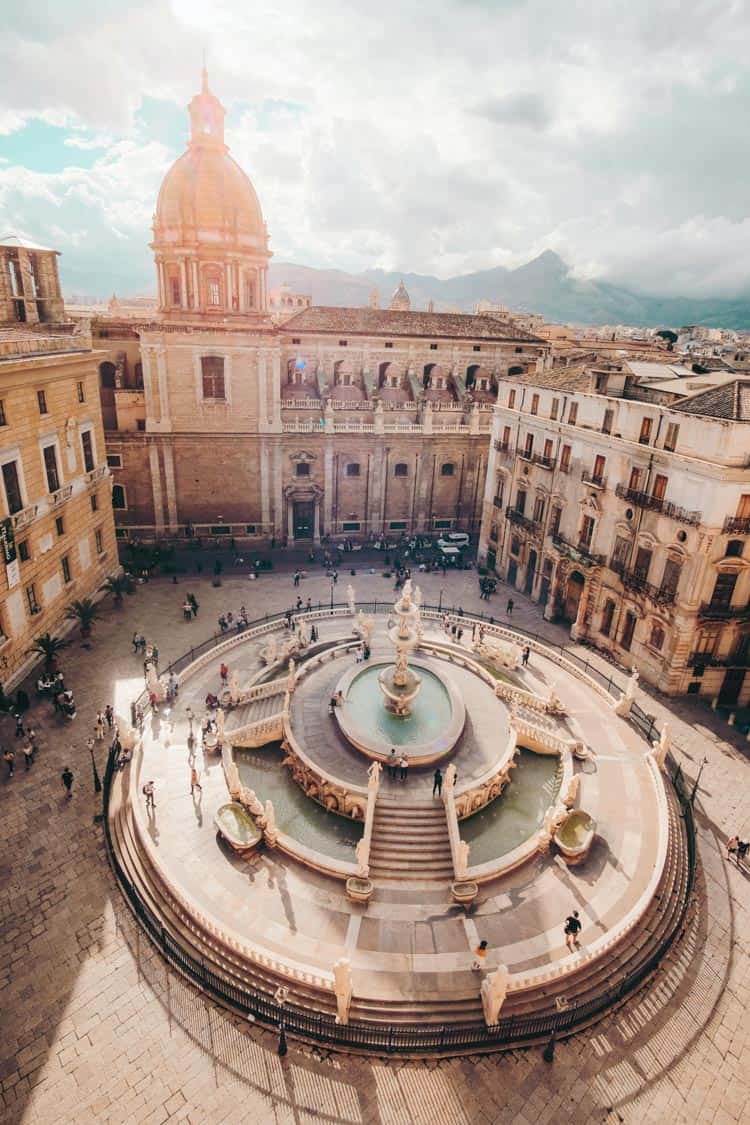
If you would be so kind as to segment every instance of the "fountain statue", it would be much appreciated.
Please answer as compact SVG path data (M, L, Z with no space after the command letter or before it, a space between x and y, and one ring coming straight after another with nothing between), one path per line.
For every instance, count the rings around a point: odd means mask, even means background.
M275 815L275 811L271 800L266 800L264 811L264 822L263 827L265 840L272 848L276 844L278 837L278 830L276 826Z
M364 611L360 610L357 617L357 622L355 626L355 631L366 645L370 648L372 631L374 626L374 617L370 615L365 615Z
M353 585L349 583L346 590L346 594L349 613L354 616L356 610L355 593Z
M216 715L217 737L219 742L223 741L225 733L225 712L220 706L217 710Z
M278 644L277 639L274 635L270 635L265 644L260 651L260 659L264 664L269 665L275 662L277 658L278 648Z
M305 618L298 618L297 635L299 642L302 647L306 647L310 643L311 635L310 625Z
M288 672L286 689L291 695L294 691L296 686L296 664L294 659L291 656L288 663Z
M635 695L639 680L639 673L634 667L632 673L627 682L624 693L620 699L613 706L614 713L621 717L628 717L635 699Z
M467 876L470 845L465 841L461 840L458 845L458 849L456 861L456 866L455 877L457 881L466 880Z
M357 876L366 880L369 876L369 847L367 841L363 835L357 843L355 847L355 855L357 862Z
M396 663L383 669L378 676L379 685L385 697L386 708L400 717L408 716L411 711L411 704L421 688L421 679L408 665L408 656L419 644L421 629L419 607L413 599L411 579L406 581L400 598L395 604L395 622L388 629L389 638L396 648Z
M660 769L664 769L667 754L670 747L670 740L669 725L666 721L663 725L659 741L653 743L652 754L654 760L656 764Z
M231 672L229 690L231 703L236 706L239 702L240 698L240 692L239 677L236 669Z
M509 974L507 966L499 965L497 969L486 975L482 983L480 991L485 1021L488 1027L496 1026L500 1011L508 992Z
M352 983L351 966L349 960L341 957L333 966L334 980L334 988L337 1004L337 1011L336 1022L340 1024L347 1024L352 996Z
M368 789L374 790L377 794L380 782L380 775L382 771L382 767L379 761L373 760L368 769Z

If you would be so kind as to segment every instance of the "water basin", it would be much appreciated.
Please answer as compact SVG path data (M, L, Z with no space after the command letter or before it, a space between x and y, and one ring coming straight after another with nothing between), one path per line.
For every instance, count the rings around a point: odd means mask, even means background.
M363 822L353 821L328 811L305 795L282 764L283 754L279 749L269 748L261 751L234 749L234 757L242 784L254 790L261 801L272 800L278 829L300 843L325 855L340 860L355 862L354 849L363 832Z
M495 860L513 850L532 836L541 826L546 810L556 799L561 784L562 768L558 757L539 755L522 748L516 758L516 767L511 773L511 780L499 797L485 808L460 822L460 835L470 846L469 866L480 865Z
M232 802L223 805L219 808L214 819L217 830L232 847L239 851L245 851L257 846L263 835L249 814L241 805Z

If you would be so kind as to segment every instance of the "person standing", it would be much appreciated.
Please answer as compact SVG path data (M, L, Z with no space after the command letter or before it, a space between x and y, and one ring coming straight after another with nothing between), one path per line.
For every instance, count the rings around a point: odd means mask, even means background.
M222 662L220 666L220 676L222 685L226 685L228 678L229 671L226 663Z
M71 799L72 796L72 788L74 776L69 766L66 766L61 774L61 779L66 791L66 796Z
M16 737L23 737L25 733L25 730L21 713L17 711L14 714L16 725L15 733Z
M193 729L194 714L192 709L189 705L186 709L186 715L188 720L189 726L189 734L192 735Z
M98 741L103 741L105 736L105 718L103 713L99 710L95 722L95 736Z
M107 725L108 729L111 730L114 724L114 711L111 704L107 704L104 712Z
M11 749L6 749L3 754L3 760L5 761L7 768L7 774L8 778L12 778L14 774L15 752Z
M441 796L443 780L443 776L439 767L434 771L433 780L433 788L432 793L433 797L437 794L438 798Z
M569 950L573 952L580 948L580 942L578 936L582 927L579 917L579 913L577 910L565 919L564 929L566 944Z
M512 597L509 597L506 604L506 613L509 618L512 614L514 606L514 601Z
M27 736L32 752L32 763L38 750L37 734L34 728L30 728L27 732Z
M397 761L395 748L391 748L389 756L387 760L387 766L388 776L395 781L397 774Z
M402 753L399 761L400 771L400 780L405 782L408 778L408 759L406 754Z
M486 964L488 941L482 938L475 950L475 956L471 968L475 971L482 971Z
M527 644L523 649L522 656L522 664L525 668L528 664L530 653L530 648Z
M191 796L193 795L196 788L199 790L202 796L202 786L200 782L200 776L194 764L191 768L190 777L190 786Z
M143 793L146 798L146 809L155 809L154 790L154 784L153 780L150 780L143 785Z

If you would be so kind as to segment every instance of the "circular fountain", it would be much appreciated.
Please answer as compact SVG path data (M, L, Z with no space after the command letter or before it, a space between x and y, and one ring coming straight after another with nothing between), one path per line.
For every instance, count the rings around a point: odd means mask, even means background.
M403 718L411 714L411 706L421 687L421 677L408 666L408 657L418 645L421 637L421 627L419 605L418 601L412 599L411 579L405 583L401 598L396 602L394 607L398 621L388 628L388 638L396 649L396 664L385 667L378 675L378 683L385 697L385 704L388 710Z

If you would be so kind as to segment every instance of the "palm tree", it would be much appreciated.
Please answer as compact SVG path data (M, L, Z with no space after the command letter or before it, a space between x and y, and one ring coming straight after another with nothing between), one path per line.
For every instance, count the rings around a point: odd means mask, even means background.
M80 626L81 636L86 637L90 634L93 622L99 616L97 608L90 598L73 600L66 613L66 618L77 620Z
M28 653L38 655L44 657L45 667L45 671L49 673L55 670L58 654L69 646L70 642L61 638L53 637L48 631L46 633L36 638Z
M122 605L123 593L132 594L134 591L134 585L132 579L129 575L122 574L107 579L102 589L113 595L114 604L118 607Z

